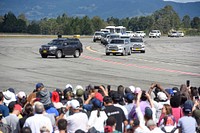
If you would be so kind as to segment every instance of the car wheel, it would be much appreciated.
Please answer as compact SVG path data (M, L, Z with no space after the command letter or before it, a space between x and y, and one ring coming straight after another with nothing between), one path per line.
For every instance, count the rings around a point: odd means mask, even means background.
M133 54L132 53L131 48L128 54L129 55Z
M63 55L61 50L57 50L56 53L56 58L61 58Z
M145 53L145 51L141 51L141 53Z
M94 40L93 38L93 42L96 42L95 38Z
M106 55L110 55L110 53L106 53Z
M74 55L75 58L78 58L80 56L80 52L77 48L77 50L75 50Z
M113 53L113 55L116 55L116 53Z
M120 55L126 56L127 54L126 49L124 49L123 53Z
M49 55L42 54L41 57L43 58L47 58L48 56Z

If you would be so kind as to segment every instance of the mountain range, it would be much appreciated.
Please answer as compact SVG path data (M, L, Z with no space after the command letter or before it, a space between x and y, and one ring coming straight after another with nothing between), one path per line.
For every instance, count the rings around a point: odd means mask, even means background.
M133 17L140 16L144 16L149 15L167 5L171 5L181 18L185 15L189 15L191 18L196 17L200 17L200 2L177 3L177 2L158 0L0 0L0 15L4 15L10 11L17 16L22 13L25 14L26 18L30 20L39 20L43 18L54 18L64 13L71 17L75 16L79 16L79 17L87 15L89 17L99 16L103 19L106 19L110 17L119 18Z

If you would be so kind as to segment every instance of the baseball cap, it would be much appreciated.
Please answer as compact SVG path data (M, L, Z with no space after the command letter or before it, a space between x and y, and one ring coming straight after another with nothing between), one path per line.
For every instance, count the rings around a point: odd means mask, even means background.
M126 99L132 101L130 100L134 100L134 95L131 93L127 93L125 96Z
M135 87L133 86L129 86L129 87L133 94L134 92L135 94Z
M145 115L149 117L152 117L153 112L152 111L150 107L146 107L145 110Z
M21 98L21 99L26 97L26 95L24 91L20 91L19 94L18 92L16 96L19 98Z
M160 101L161 100L167 100L167 97L165 93L163 92L158 92L157 95Z
M8 90L13 93L15 94L15 90L13 88L9 88Z
M22 112L22 106L19 104L15 104L14 106L14 110L18 110L18 111Z
M95 98L94 97L91 101L94 107L99 108L103 107L102 106L102 102L99 100Z
M80 102L79 104L78 100L74 99L72 100L71 100L69 104L70 104L70 106L74 109L79 109L80 107Z
M141 90L141 88L140 87L136 87L135 89L135 93L139 93Z
M36 90L40 88L44 87L43 83L37 83L36 86Z
M189 113L193 112L192 111L193 105L194 105L193 101L189 100L187 100L183 105L183 111Z
M111 132L113 132L113 130L112 126L105 126L104 128L104 132L106 133Z

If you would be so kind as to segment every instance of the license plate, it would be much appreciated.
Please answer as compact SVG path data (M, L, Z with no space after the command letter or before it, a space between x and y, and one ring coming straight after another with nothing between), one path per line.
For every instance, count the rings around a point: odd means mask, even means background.
M114 50L112 50L112 52L117 52Z
M138 48L134 49L137 50L141 50Z
M43 50L43 53L47 53L47 50Z

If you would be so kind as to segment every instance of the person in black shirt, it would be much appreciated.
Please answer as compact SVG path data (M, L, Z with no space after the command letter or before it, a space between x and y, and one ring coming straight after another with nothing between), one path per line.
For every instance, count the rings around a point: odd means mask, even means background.
M128 122L122 109L118 107L115 107L113 104L112 98L108 96L105 96L103 99L103 100L105 107L105 111L108 117L113 116L116 120L116 130L121 131L119 132L124 132L125 128L128 123ZM123 127L121 126L124 125Z

